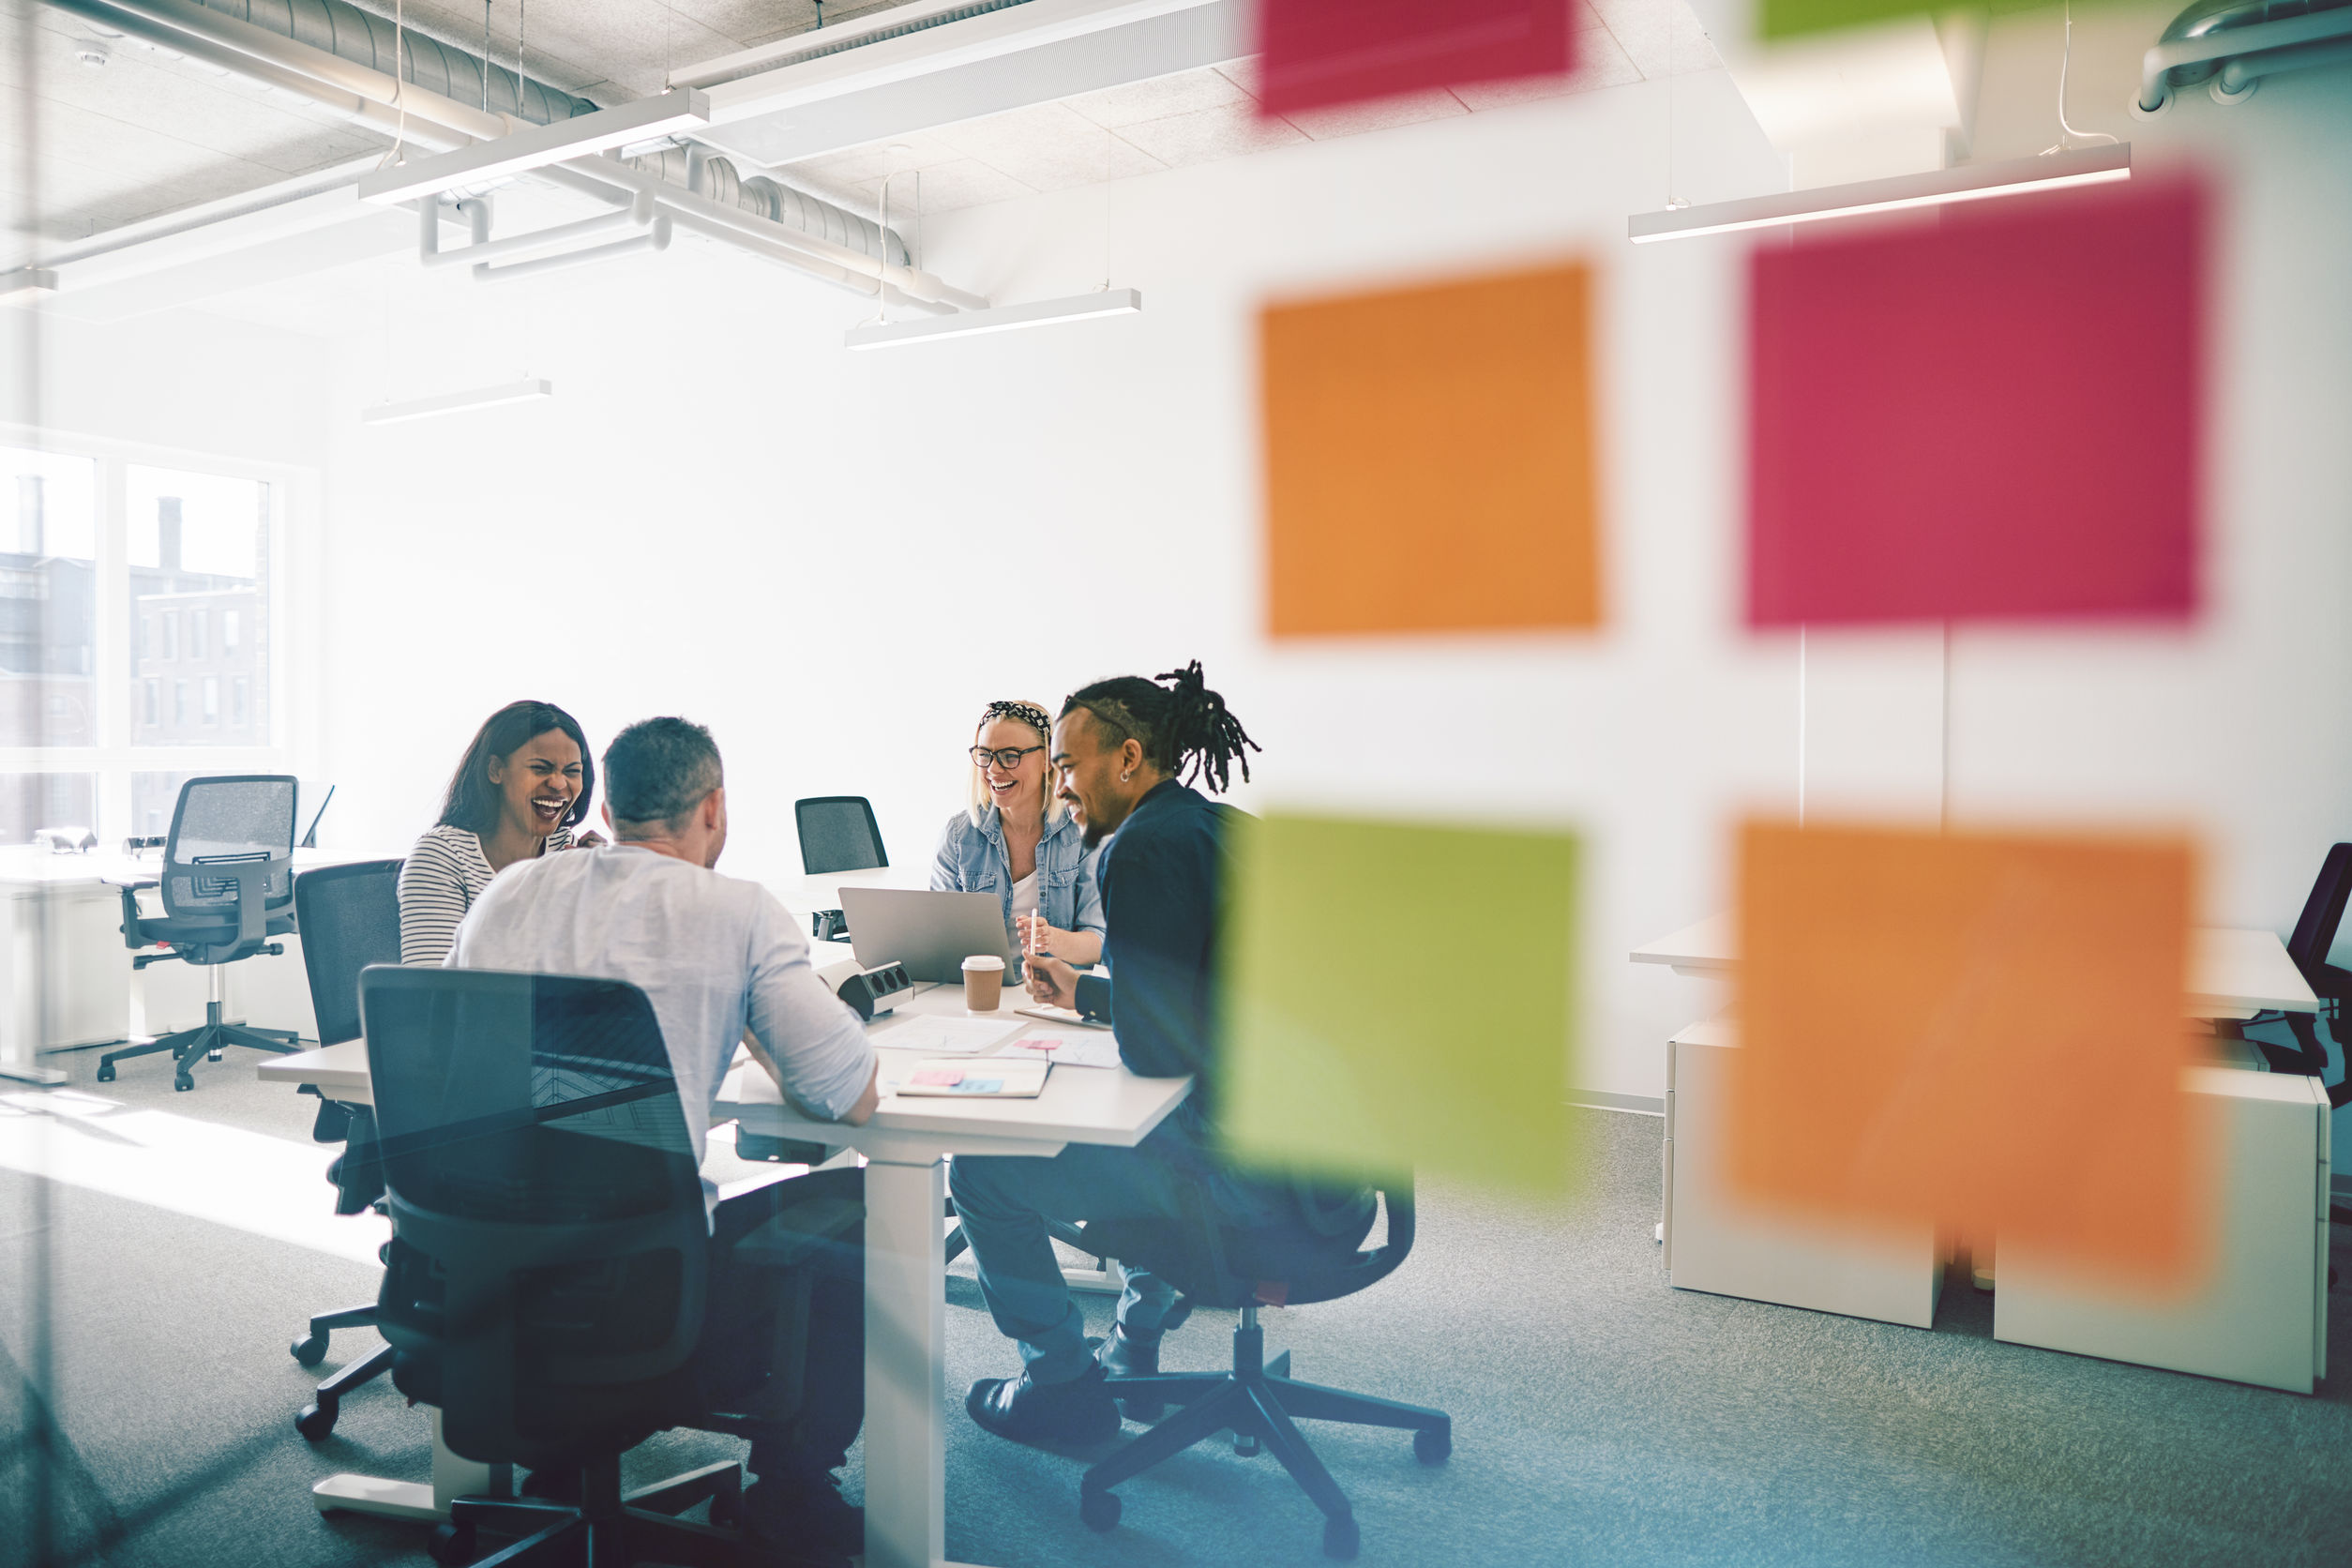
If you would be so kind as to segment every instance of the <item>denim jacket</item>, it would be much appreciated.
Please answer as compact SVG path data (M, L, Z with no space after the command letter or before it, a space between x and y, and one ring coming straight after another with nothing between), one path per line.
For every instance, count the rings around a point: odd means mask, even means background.
M1037 847L1038 912L1049 925L1060 929L1103 931L1106 927L1097 882L1098 852L1084 848L1082 828L1067 814L1047 829ZM929 884L934 890L999 892L1009 942L1013 938L1012 909L1013 879L998 808L990 805L976 825L969 812L958 812L947 822L940 842Z

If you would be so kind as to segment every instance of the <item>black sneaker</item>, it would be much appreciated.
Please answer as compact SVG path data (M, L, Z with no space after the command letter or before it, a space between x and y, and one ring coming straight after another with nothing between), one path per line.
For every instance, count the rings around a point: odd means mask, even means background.
M965 1404L972 1421L988 1431L1019 1442L1086 1444L1107 1441L1118 1435L1122 1425L1118 1405L1108 1389L1102 1365L1092 1361L1078 1378L1062 1382L1042 1384L1033 1381L1025 1370L1018 1380L985 1379L972 1383Z
M864 1511L841 1497L835 1476L824 1474L812 1477L784 1476L757 1478L743 1493L741 1514L745 1533L753 1541L777 1554L779 1560L795 1564L843 1564L865 1550Z
M1159 1343L1155 1340L1148 1346L1130 1341L1122 1327L1114 1327L1111 1336L1105 1343L1097 1359L1109 1379L1130 1376L1155 1376L1159 1370ZM1123 1397L1116 1401L1124 1418L1148 1425L1158 1420L1166 1411L1164 1400ZM1111 1392L1118 1393L1114 1382Z

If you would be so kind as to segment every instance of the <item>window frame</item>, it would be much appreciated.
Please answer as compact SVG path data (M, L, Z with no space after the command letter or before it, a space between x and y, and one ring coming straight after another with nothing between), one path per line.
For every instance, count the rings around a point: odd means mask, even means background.
M317 539L321 488L317 470L0 422L0 444L91 460L96 464L97 550L93 706L97 745L0 746L0 774L95 774L98 837L109 846L131 831L131 783L134 773L233 773L316 775L319 639ZM133 745L143 688L135 674L135 641L146 628L130 624L127 470L143 465L262 482L269 487L270 658L265 688L270 706L270 734L262 744Z

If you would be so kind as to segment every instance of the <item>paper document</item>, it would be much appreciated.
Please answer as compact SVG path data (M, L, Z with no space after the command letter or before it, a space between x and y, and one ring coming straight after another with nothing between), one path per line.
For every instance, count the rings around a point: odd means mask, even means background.
M1034 1033L1012 1041L991 1061L1032 1056L1067 1065L1093 1068L1117 1068L1123 1064L1116 1040L1106 1033Z
M1051 1066L1049 1062L993 1057L976 1061L920 1061L895 1081L886 1079L882 1087L900 1096L947 1096L1034 1097L1041 1093Z
M1018 1019L916 1016L871 1034L872 1045L882 1048L917 1050L935 1055L961 1055L988 1049L1024 1026Z
M1072 1010L1047 1006L1026 1006L1015 1009L1021 1015L1057 1024L1093 1030L1110 1030L1109 1024L1088 1018Z

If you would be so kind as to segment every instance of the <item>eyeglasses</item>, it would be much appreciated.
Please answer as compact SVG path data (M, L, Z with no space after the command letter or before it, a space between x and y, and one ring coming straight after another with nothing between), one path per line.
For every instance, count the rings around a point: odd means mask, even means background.
M1045 746L1039 744L1024 747L994 749L973 746L969 753L975 766L985 768L992 759L1001 770L1009 772L1018 767L1022 758L1031 753L1044 750Z

